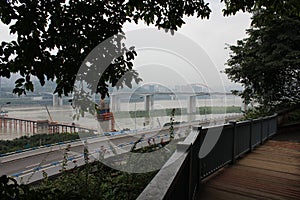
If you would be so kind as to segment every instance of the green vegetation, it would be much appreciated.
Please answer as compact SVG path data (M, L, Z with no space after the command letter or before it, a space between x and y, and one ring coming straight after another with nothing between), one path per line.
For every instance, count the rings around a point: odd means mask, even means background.
M101 199L105 200L136 199L141 192L151 180L155 176L156 172L152 172L143 174L131 174L115 170L108 167L99 162L85 165L83 168L76 167L69 171L65 171L56 179L52 180L44 174L45 179L38 185L20 185L15 182L14 179L3 176L0 179L0 199L6 200L10 199L29 200L34 199L47 200L58 199L56 200L75 199Z
M22 77L15 82L14 92L20 95L28 91L33 91L34 87L32 77L37 77L43 86L47 80L55 81L57 85L55 92L66 95L72 92L76 76L80 76L80 80L85 80L94 92L102 94L103 99L108 93L108 85L115 87L131 86L132 81L139 82L138 73L134 71L132 62L136 55L134 47L126 48L123 41L124 33L122 29L125 23L143 21L148 25L152 24L159 28L172 30L172 33L184 24L184 16L192 16L208 18L211 11L208 6L203 0L173 1L139 1L133 0L116 2L100 1L64 1L53 0L45 1L31 1L9 0L0 2L0 21L9 26L10 32L16 35L17 39L10 42L3 42L0 46L0 75L9 78L12 73L19 73ZM120 35L110 47L108 52L104 51L100 54L107 64L108 68L101 70L99 65L90 60L89 70L92 76L86 77L84 73L77 74L82 63L95 46L116 34ZM53 49L57 54L51 53ZM123 77L127 72L127 78Z
M98 161L91 163L88 162L88 152L86 147L84 151L85 165L81 167L76 166L70 170L66 170L66 165L68 157L69 146L66 149L60 176L54 179L48 177L46 173L44 173L44 179L39 184L27 185L22 184L20 185L12 178L3 175L0 179L0 199L18 199L22 200L29 199L39 199L43 200L58 199L104 199L115 200L124 199L128 200L137 198L137 197L152 179L156 175L157 171L137 174L122 172L108 167ZM167 154L161 154L160 158L165 156L164 160L167 160L170 155L176 150L176 143L168 141L170 142L154 144L132 151L134 153L147 153L158 150L169 144ZM124 158L125 155L118 155L114 159ZM72 161L76 164L76 160Z
M255 108L247 111L245 111L247 112L243 114L245 115L239 120L242 121L252 119L254 119L267 116L271 114L272 113L266 112L265 112L262 110Z
M89 163L88 152L87 148L84 148L84 155L85 165L80 167L76 165L77 160L73 160L75 167L70 170L65 170L68 162L68 153L70 146L68 146L65 150L61 171L61 175L56 178L48 177L46 173L43 171L44 179L37 184L34 183L30 185L18 184L13 178L5 176L0 177L0 199L18 199L22 200L39 199L43 200L60 199L104 199L112 200L127 199L136 199L142 191L152 179L156 175L157 171L136 174L119 171L106 166L102 162L96 161L92 163ZM152 156L152 158L159 163L164 163L173 153L176 149L176 142L183 140L182 139L170 141L160 142L155 143L152 139L151 144L142 148L133 150L129 153L119 155L105 159L108 160L112 159L119 160L124 160L131 156L130 153L145 153L146 157ZM166 145L168 145L165 153L160 153L157 158L157 154L146 154L148 153L166 148ZM149 164L141 162L132 167L144 167ZM140 156L139 156L134 159L139 162ZM44 137L48 135L43 135Z
M170 114L170 121L169 134L170 140L171 142L174 138L175 137L174 132L174 126L175 118L174 120L175 112L175 108L173 108Z
M136 153L147 153L155 151L160 149L164 147L170 143L170 141L165 141L167 142L153 144L153 142L151 145L144 147L143 147L139 149L132 149L131 152Z
M52 98L48 99L38 100L31 100L33 99L27 96L25 97L21 96L23 97L2 98L0 100L0 105L4 104L7 102L11 102L11 104L9 105L4 106L3 109L6 110L11 107L20 106L35 106L40 107L43 105L48 105L52 106L53 104L53 100ZM71 104L64 99L63 104L66 105Z
M214 114L233 113L240 113L242 108L234 106L222 107L210 107L206 106L208 107L200 107L196 108L197 110L196 114L204 115L205 114ZM138 117L136 118L152 116L153 117L166 116L170 116L172 112L173 108L170 108L166 109L159 109L150 111L149 113L145 111L140 110L134 111L129 111L129 117L133 118ZM175 112L174 115L177 116L182 115L186 115L187 113L187 109L185 108L175 108ZM128 117L128 112L124 111L119 111L121 112L116 112L114 113L115 117L118 117L123 118Z
M300 119L300 109L295 109L295 110L289 113L289 121L292 122L298 121L299 123Z
M199 107L198 109L198 113L203 114L201 115L206 114L216 114L233 113L240 113L241 111L241 107L233 106L229 106L227 107Z
M106 166L99 162L96 162L92 164L88 164L83 168L75 168L72 170L65 172L58 178L54 180L50 180L46 178L46 180L42 182L42 184L36 187L32 187L31 190L40 193L46 191L55 191L55 197L49 197L49 195L41 199L109 199L136 199L137 197L154 176L155 176L156 172L147 173L143 174L130 174L125 172L121 172L110 168Z
M8 140L6 141L0 140L0 154L2 154L19 150L24 149L35 147L38 147L43 145L52 144L59 142L71 140L80 139L79 138L78 134L72 133L73 134L67 133L62 133L58 134L54 133L56 134L39 134L31 136L32 137L24 136L20 137L13 140Z
M266 1L260 0L261 3L270 5L264 6L260 6L256 5L253 10L249 10L253 13L251 28L247 30L248 37L242 40L237 41L237 45L230 46L231 53L230 58L227 63L229 67L225 72L232 81L242 84L245 89L241 92L235 91L235 93L240 95L247 104L252 103L257 103L261 106L254 112L261 111L262 115L272 112L279 108L291 106L300 103L300 66L299 62L300 54L300 1L296 0L284 1Z
M11 33L17 36L16 40L0 43L0 76L9 78L12 73L18 73L23 77L16 81L14 92L20 94L34 90L32 77L37 77L41 85L45 85L46 80L56 81L57 86L55 92L62 94L69 94L73 89L75 78L81 64L95 46L112 36L119 33L124 36L123 24L141 21L149 25L168 30L173 33L185 23L186 16L195 16L199 18L209 18L211 11L208 3L202 0L154 1L139 1L133 0L116 2L98 1L80 1L50 0L42 2L35 1L6 0L8 1L0 1L0 21L9 27ZM120 87L124 85L131 87L132 80L139 82L138 74L132 71L132 61L136 54L133 48L125 48L123 42L118 42L104 57L112 56L108 61L110 65L101 76L100 80L96 79L97 84L93 86L94 79L86 79L96 92L104 97L108 92L108 85ZM281 1L253 0L242 1L238 0L220 0L225 3L224 15L231 15L241 10L251 12L255 9L263 8L272 11L269 16L275 13L299 13L299 0ZM90 66L91 72L98 76L99 71L95 70L98 65ZM126 79L122 76L128 72L132 72ZM51 50L57 51L53 55ZM84 73L81 78L85 79Z
M160 1L141 1L131 0L118 2L79 0L66 4L64 0L30 1L10 0L2 1L0 3L0 21L9 26L10 32L17 35L16 41L0 43L0 76L9 78L12 73L19 73L22 77L15 82L14 92L20 95L28 91L33 91L33 77L37 77L42 86L47 80L56 81L57 86L54 92L66 95L72 91L76 75L81 64L94 46L102 42L111 36L120 33L123 38L123 24L133 21L136 23L140 21L173 31L184 25L185 16L195 15L202 18L208 18L211 11L207 3L202 0L176 1L172 0ZM269 106L285 100L299 101L299 7L299 0L281 1L257 0L242 1L238 0L220 0L226 4L224 11L225 15L235 14L239 10L248 11L256 14L253 25L253 29L249 31L250 37L230 48L234 54L228 64L236 69L226 71L232 80L243 83L246 89L240 94L247 101L256 100L266 106L266 111L269 111ZM45 173L45 180L38 186L18 185L14 180L5 176L0 177L0 199L135 199L140 192L154 176L155 172L147 174L130 174L116 171L106 167L100 163L86 164L84 171L77 167L70 171L63 171L62 176L55 180L48 179ZM134 48L127 49L122 42L114 42L118 45L111 48L113 52L107 52L111 56L103 55L110 58L109 67L99 71L97 63L91 62L89 70L96 78L85 79L85 72L79 75L82 80L90 81L88 87L105 97L108 92L108 86L118 87L131 86L132 81L139 82L138 74L132 70L132 62L136 55ZM23 149L27 144L34 146L26 139L19 144ZM198 111L208 114L215 112L206 108ZM186 111L175 110L175 115L186 113ZM124 78L125 73L132 75ZM167 111L167 116L172 112ZM140 114L145 117L145 112ZM295 117L300 117L296 112ZM88 108L82 108L85 112ZM115 55L117 51L119 58Z
M272 17L273 14L280 14L280 15L288 13L291 14L297 14L299 15L300 4L298 0L280 1L258 0L249 0L245 1L237 0L221 0L221 2L224 2L226 7L223 11L224 15L233 15L242 10L244 12L246 11L251 13L255 13L257 9L265 9L269 11L264 17L259 19L259 20L264 22L265 18Z
M22 77L15 81L13 92L21 95L36 88L35 77L42 86L47 86L46 81L56 82L54 92L60 95L69 95L73 90L76 100L87 98L88 94L74 91L79 88L74 87L75 79L86 82L88 88L93 92L100 94L103 99L108 93L109 87L132 87L132 82L140 82L139 74L133 69L133 61L137 55L133 47L126 47L123 40L126 36L123 29L124 24L134 22L142 22L170 32L172 34L185 24L186 17L193 16L200 18L209 18L211 11L208 3L202 0L191 0L141 1L131 0L118 2L81 0L77 1L55 0L37 1L8 0L0 2L0 22L8 26L10 33L17 37L11 41L1 41L0 48L0 76L10 78L12 74L18 74ZM277 9L276 13L288 12L299 13L297 0L291 0L292 7L280 1L252 0L247 1L229 0L222 0L226 6L223 10L224 15L235 14L238 10L251 11L255 8ZM97 46L118 33L119 37L114 37L108 46L108 50L98 54L97 59L93 58L85 60L91 51ZM94 110L92 104L73 101L73 106L85 112ZM90 64L84 72L78 71L84 61ZM93 61L100 60L103 65Z

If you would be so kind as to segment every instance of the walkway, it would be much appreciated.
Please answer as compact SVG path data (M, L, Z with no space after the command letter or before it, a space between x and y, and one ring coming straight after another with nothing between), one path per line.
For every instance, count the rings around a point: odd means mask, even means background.
M258 147L251 153L246 155L245 158L238 160L236 164L225 168L216 175L207 180L201 187L200 196L196 199L219 200L233 200L237 199L241 200L260 199L300 199L300 142L297 142L269 140L263 145Z

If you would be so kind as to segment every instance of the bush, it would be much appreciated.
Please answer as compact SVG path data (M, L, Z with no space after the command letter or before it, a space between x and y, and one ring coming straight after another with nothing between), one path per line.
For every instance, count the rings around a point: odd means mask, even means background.
M31 136L32 137L24 136L20 137L13 140L5 140L7 141L0 140L0 154L2 154L19 150L35 147L37 147L48 144L53 144L59 142L71 140L80 139L79 138L78 134L72 133L73 134L67 133L56 133L54 134L39 134Z
M35 199L44 200L50 200L55 199L59 200L72 199L86 199L117 200L124 199L128 200L137 198L138 196L151 180L155 176L156 172L152 172L141 174L131 174L115 170L108 167L99 162L93 162L95 163L84 165L86 166L80 168L76 167L73 169L68 171L64 171L61 176L54 180L49 180L46 174L45 177L41 184L31 186L27 185L19 184L12 178L3 175L0 179L0 200L10 200L14 199L27 200Z

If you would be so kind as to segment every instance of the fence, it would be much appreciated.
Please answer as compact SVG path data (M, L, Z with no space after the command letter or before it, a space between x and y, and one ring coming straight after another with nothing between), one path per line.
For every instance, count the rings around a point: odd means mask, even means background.
M195 126L193 130L185 140L177 145L177 150L140 195L138 199L193 199L203 179L211 175L226 165L235 163L236 159L248 152L252 152L253 148L261 144L276 133L277 129L277 115L241 122L233 122L224 125L204 128ZM202 152L201 146L205 145L204 140L207 136L212 136L220 134L219 138L209 153L205 156L199 156Z

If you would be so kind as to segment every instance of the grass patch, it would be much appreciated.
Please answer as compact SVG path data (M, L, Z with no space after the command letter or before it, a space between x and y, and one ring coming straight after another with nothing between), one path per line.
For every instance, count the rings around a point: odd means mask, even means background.
M23 136L19 138L17 138L13 140L0 140L0 154L2 154L19 150L26 149L34 147L38 147L43 145L52 144L65 141L79 139L79 138L78 134L74 133L56 133L52 134L39 134L28 137L29 136Z
M115 117L124 118L128 117L133 118L137 117L138 118L145 117L149 117L149 116L153 117L166 116L170 116L171 113L173 108L169 108L167 109L160 109L152 110L148 112L143 110L132 111L126 112L128 111L122 111L116 112L114 113ZM207 114L215 114L234 113L240 113L242 108L233 106L229 106L227 107L197 107L196 110L196 114L204 115ZM175 116L186 115L188 114L186 108L175 108L175 112L174 114Z

